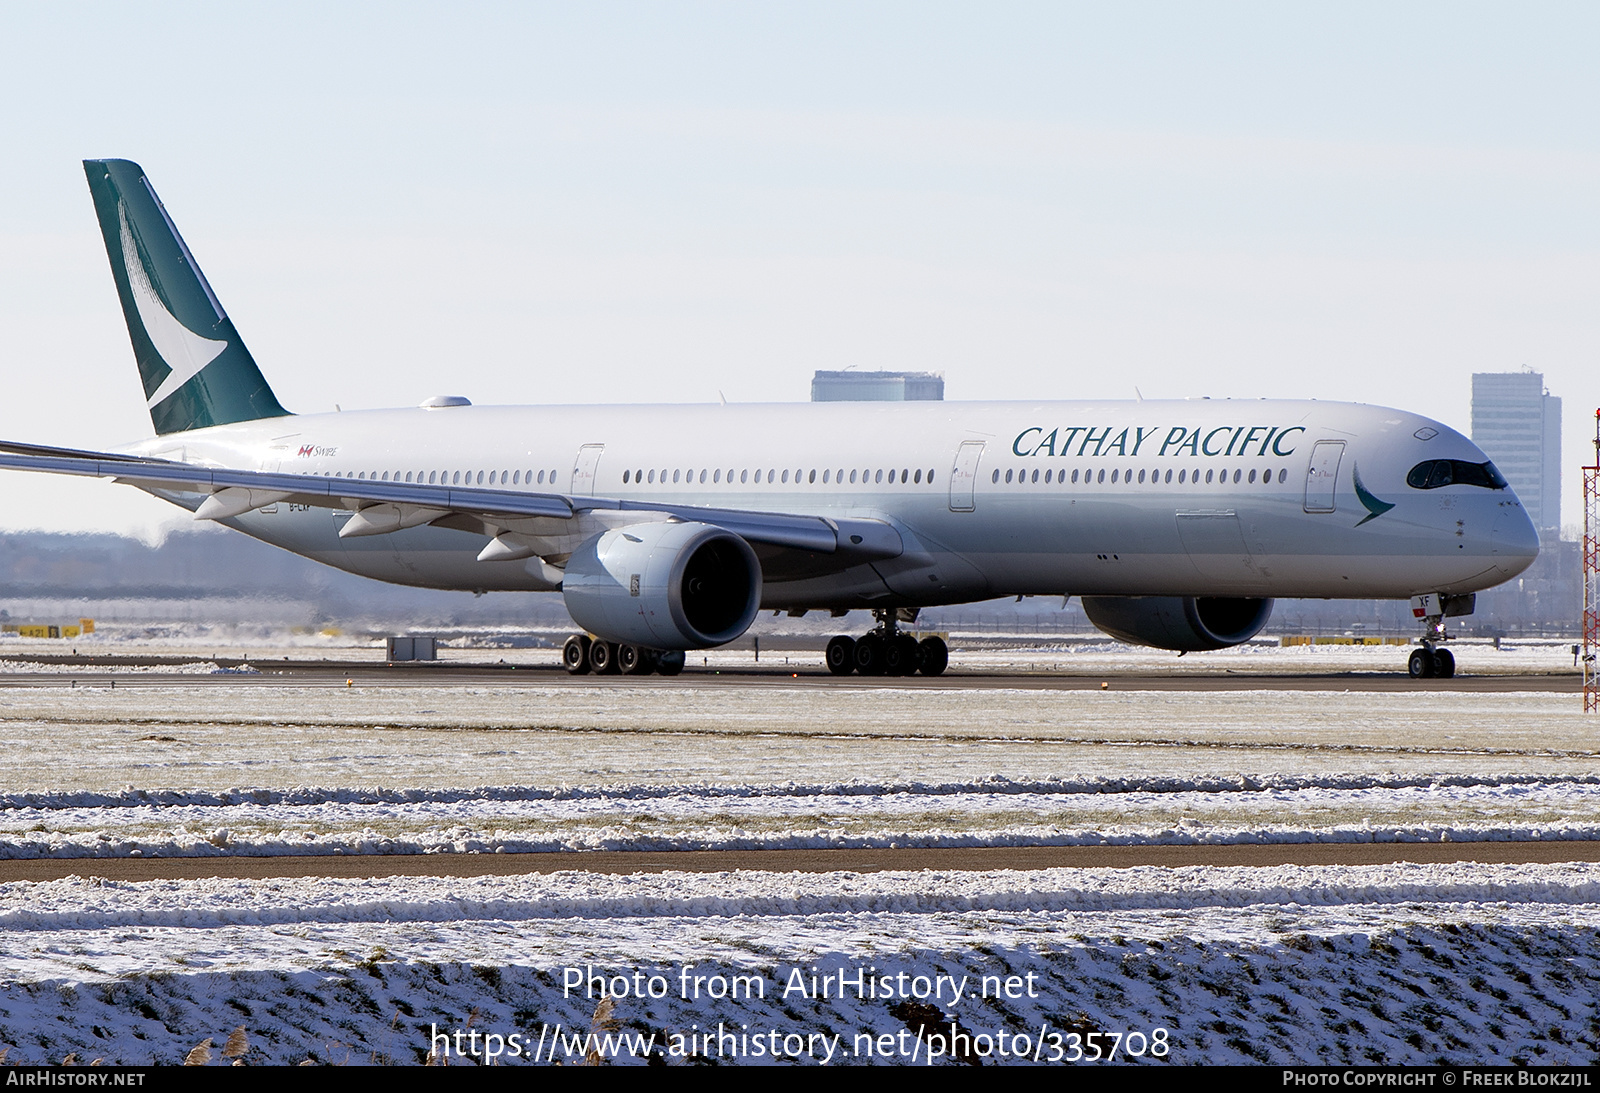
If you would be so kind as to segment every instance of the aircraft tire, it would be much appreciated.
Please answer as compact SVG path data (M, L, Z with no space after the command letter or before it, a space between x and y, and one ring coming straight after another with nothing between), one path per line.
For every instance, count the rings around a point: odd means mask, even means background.
M649 674L653 668L650 651L640 646L631 644L620 644L617 648L617 667L624 675L640 675Z
M915 674L920 664L920 650L916 639L907 634L899 634L884 644L884 674L892 676L909 676Z
M683 651L675 650L661 652L656 660L656 671L663 676L676 676L682 672L686 662L686 655Z
M1434 676L1438 678L1452 678L1455 673L1455 659L1450 651L1445 649L1434 650L1433 656L1434 668Z
M562 652L562 664L570 674L577 675L588 674L591 669L589 654L590 641L585 635L571 635L564 644Z
M884 642L876 633L868 633L854 643L854 660L856 669L862 676L875 676L883 674L885 667Z
M923 675L931 677L941 675L947 669L949 657L947 644L940 637L930 636L920 642L921 652L921 663L920 670Z
M1435 663L1433 655L1428 649L1420 648L1411 653L1408 663L1409 674L1413 679L1432 678L1435 674Z
M856 670L854 655L856 641L848 636L841 635L833 637L828 643L825 656L829 671L836 675L847 675Z
M618 661L618 646L614 643L602 641L593 641L591 645L589 654L592 667L596 674L618 674L620 669Z

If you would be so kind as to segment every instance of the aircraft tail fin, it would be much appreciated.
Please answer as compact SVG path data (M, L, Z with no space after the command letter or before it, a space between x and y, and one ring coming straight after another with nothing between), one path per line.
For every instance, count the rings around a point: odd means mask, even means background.
M247 350L139 165L127 160L85 160L84 166L156 432L163 435L221 424L287 415Z

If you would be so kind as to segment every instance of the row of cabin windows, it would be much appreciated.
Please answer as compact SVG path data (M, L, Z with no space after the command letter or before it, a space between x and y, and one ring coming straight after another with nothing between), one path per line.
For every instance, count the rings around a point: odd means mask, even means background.
M1263 485L1272 483L1274 471L1271 467L1261 471L1250 469L1247 476L1243 468L1234 468L1232 472L1231 482L1237 484L1243 482L1253 484L1260 480ZM1141 469L1137 472L1137 484L1170 484L1174 482L1174 470L1168 469L1164 472ZM1021 471L1009 469L1004 472L1005 483L1040 483L1041 470ZM1107 483L1107 469L1081 471L1083 485ZM1191 482L1196 485L1201 484L1201 471L1197 468L1192 471L1181 469L1176 471L1176 483L1181 484ZM1127 484L1134 484L1134 470L1110 469L1109 483L1116 484L1120 479ZM1209 469L1204 472L1204 483L1228 483L1229 471L1225 469L1220 472ZM1045 469L1042 481L1046 484L1051 483L1053 474L1060 485L1068 484L1067 470ZM1281 468L1277 470L1277 482L1284 483L1287 479L1287 468ZM1072 470L1070 482L1077 485L1080 481L1080 470ZM997 468L992 475L992 483L1000 483L1002 472Z
M557 471L531 470L475 471L380 471L346 473L335 471L330 476L367 480L403 482L420 484L467 485L532 485L555 484Z
M735 470L704 469L673 469L624 471L623 484L667 484L671 483L730 484L735 483ZM913 483L934 483L934 470L908 469L840 470L821 470L821 484L845 484L847 474L849 484ZM738 472L738 484L787 483L791 482L791 472L786 469L747 469ZM813 469L792 471L794 483L817 484L819 471Z

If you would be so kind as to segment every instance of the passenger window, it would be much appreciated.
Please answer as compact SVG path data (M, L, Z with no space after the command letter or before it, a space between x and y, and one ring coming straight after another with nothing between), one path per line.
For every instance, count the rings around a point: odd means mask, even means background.
M1106 470L1100 469L1097 476L1097 484L1103 484L1105 481Z
M1206 473L1206 483L1209 484L1213 481L1213 470L1208 469Z

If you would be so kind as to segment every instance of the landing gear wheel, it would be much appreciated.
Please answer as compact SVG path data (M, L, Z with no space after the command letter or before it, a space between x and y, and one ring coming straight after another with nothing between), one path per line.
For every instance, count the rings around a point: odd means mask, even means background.
M686 654L680 650L660 652L656 662L656 669L662 676L675 676L681 673L686 662Z
M1444 648L1433 651L1433 675L1438 678L1451 679L1455 672L1455 660L1452 653Z
M617 667L625 675L640 675L649 674L653 668L650 651L640 646L631 644L622 644L617 647Z
M850 637L841 635L830 639L826 649L826 661L829 671L836 675L848 675L856 669L854 656L856 641Z
M870 632L854 643L854 661L856 669L862 676L874 676L883 674L885 669L885 656L884 641L878 634Z
M907 634L898 634L884 642L884 673L893 676L907 676L915 674L919 666L920 650L916 639Z
M931 636L920 641L921 661L920 671L923 675L931 677L941 675L948 665L948 647L941 638Z
M1436 670L1434 654L1430 650L1423 648L1412 651L1408 663L1409 676L1414 679L1431 678L1435 675Z
M596 641L591 643L589 654L591 665L596 674L617 674L619 670L617 647L614 643L602 641Z
M591 670L590 655L590 640L584 635L572 635L565 642L562 652L562 664L568 672L575 675L587 674Z

